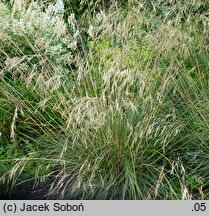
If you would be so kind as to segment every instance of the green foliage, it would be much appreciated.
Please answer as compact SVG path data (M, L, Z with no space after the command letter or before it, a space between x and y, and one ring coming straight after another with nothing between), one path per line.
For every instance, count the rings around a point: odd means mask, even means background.
M0 6L0 186L3 194L10 190L14 191L33 185L35 189L44 186L48 190L41 190L46 198L89 199L207 199L209 195L208 183L209 179L208 171L209 116L208 103L209 99L208 84L209 75L208 70L208 23L207 4L203 1L188 2L176 1L114 1L76 1L57 1L53 3L18 5L18 0L10 7L2 1Z

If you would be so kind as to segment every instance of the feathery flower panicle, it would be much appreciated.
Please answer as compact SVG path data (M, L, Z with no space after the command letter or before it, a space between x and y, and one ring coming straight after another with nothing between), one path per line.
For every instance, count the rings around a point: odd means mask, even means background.
M50 17L52 16L56 16L63 15L64 13L64 5L63 0L57 0L56 4L54 5L49 5L48 9L47 10L47 11L49 15L48 14L48 19L52 18Z

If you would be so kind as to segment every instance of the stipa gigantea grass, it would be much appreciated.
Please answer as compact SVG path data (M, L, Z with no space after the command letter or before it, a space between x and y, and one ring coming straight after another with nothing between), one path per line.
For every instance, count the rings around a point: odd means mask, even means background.
M11 58L11 53L7 53L5 46L1 46L3 57L8 60L2 67L2 74L13 73L12 79L6 76L1 81L1 89L5 92L0 100L12 105L12 114L19 106L25 115L16 121L16 148L25 150L16 159L8 158L2 161L16 161L11 169L4 174L2 180L9 182L14 186L25 182L24 171L28 172L26 167L33 167L35 175L35 185L45 178L51 179L47 196L57 198L112 199L190 199L208 196L207 182L208 176L205 171L207 167L207 158L201 149L207 152L208 132L207 109L205 105L208 101L207 82L207 74L205 62L206 51L201 47L205 42L207 31L206 26L202 29L191 21L194 14L190 12L186 20L182 20L184 7L180 4L168 5L163 5L157 2L154 8L145 1L140 1L140 4L130 5L128 12L112 5L108 13L102 12L96 15L95 19L91 21L91 31L89 35L89 48L81 60L79 55L74 59L76 67L74 71L61 64L55 64L62 53L46 55L48 48L44 46L40 56L35 63L21 50L22 46L13 39L10 39L13 49L19 53ZM24 36L23 40L35 53L39 53L35 47L34 40ZM24 69L28 63L29 67L38 65L35 69L29 70L29 75L25 75ZM194 36L188 27L190 23L197 32ZM195 163L189 159L198 155L198 159ZM21 62L27 58L25 67L20 66ZM202 30L201 40L196 40ZM191 58L195 68L188 62ZM43 169L39 168L42 163L46 164ZM162 16L156 11L162 9ZM23 179L17 180L21 173ZM52 33L57 30L52 28ZM21 80L16 79L21 75ZM199 49L195 48L198 43ZM172 17L167 15L173 13Z

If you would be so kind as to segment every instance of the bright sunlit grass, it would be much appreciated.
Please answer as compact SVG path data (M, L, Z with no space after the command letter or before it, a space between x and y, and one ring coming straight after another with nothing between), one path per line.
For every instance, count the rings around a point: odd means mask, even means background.
M140 0L105 2L99 1L93 5L91 1L74 2L74 6L65 4L60 0L54 3L32 3L15 0L12 6L6 1L0 1L0 186L2 195L19 189L27 191L28 185L34 185L29 189L33 191L44 189L41 195L47 198L90 199L209 199L209 193L209 90L209 43L208 39L209 29L209 5L204 1L159 1Z

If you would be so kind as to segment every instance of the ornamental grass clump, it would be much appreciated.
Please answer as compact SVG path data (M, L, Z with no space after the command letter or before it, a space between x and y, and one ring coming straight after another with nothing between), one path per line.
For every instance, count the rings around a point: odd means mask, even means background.
M192 5L175 2L158 1L154 3L149 1L130 1L121 7L117 1L107 7L99 6L99 11L87 6L81 16L77 16L66 2L59 0L54 3L43 4L33 3L19 5L17 0L10 10L4 3L0 3L0 23L2 27L0 31L0 127L1 131L0 140L0 168L2 195L10 192L13 196L20 190L30 198L77 199L207 199L209 195L208 184L209 178L208 171L209 116L208 71L208 23L207 4L202 1L192 1ZM42 191L38 197L31 196L38 191Z

